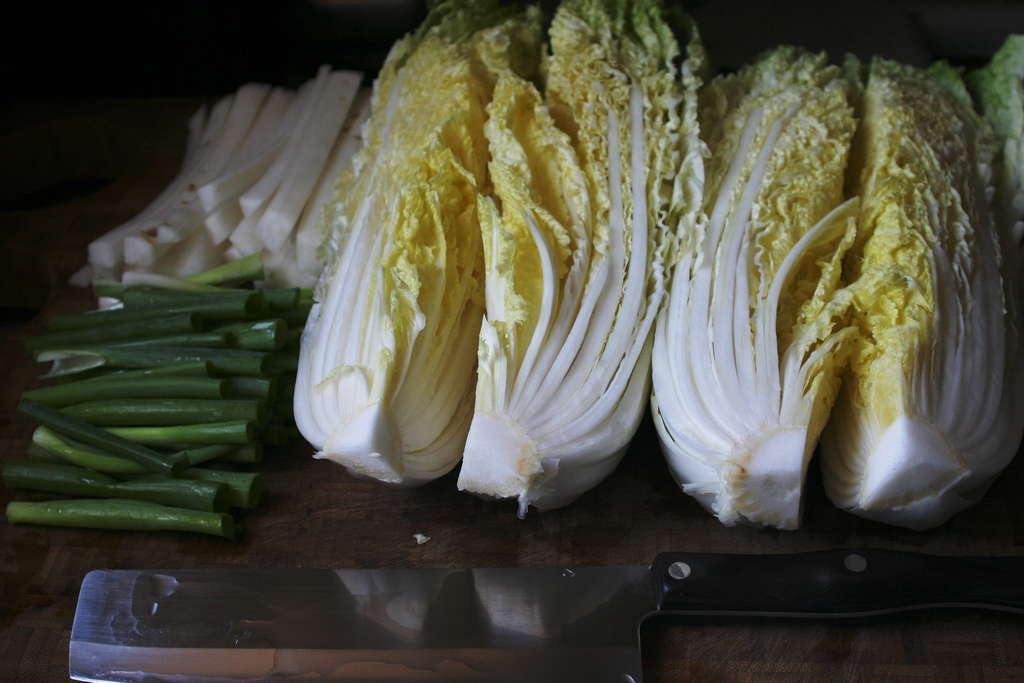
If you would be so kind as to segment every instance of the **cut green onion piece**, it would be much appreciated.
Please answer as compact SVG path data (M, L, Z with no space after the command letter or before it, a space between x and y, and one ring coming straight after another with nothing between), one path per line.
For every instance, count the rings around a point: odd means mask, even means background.
M225 486L224 499L229 507L252 509L258 504L263 492L263 479L259 473L249 472L239 472L216 470L206 468L192 467L185 470L182 474L182 478L193 481ZM148 474L141 477L131 477L127 480L138 483L145 481L161 481L159 475Z
M233 444L243 445L253 440L256 429L254 422L242 421L156 427L110 427L107 431L124 439L139 444L176 449L188 448L194 445Z
M109 298L120 299L123 292L123 287L119 282L108 280L95 280L92 284L92 290L95 297L100 298L106 297Z
M25 502L12 502L7 505L6 514L8 522L104 529L127 530L171 530L203 533L236 540L240 531L230 514L180 509L146 501L119 499L93 499L89 500L70 500L35 503Z
M103 498L126 498L151 501L177 507L210 512L224 512L233 496L226 485L209 479L158 477L148 474L147 478L136 481L120 481L108 475L68 464L11 461L3 464L3 479L5 486L67 495Z
M124 291L122 299L126 309L137 308L172 307L199 305L222 304L230 302L244 302L245 311L252 316L266 310L266 299L262 290L225 289L216 291L202 291L149 288L131 288Z
M218 287L189 281L178 277L143 271L124 271L121 282L123 289L138 287L154 287L172 289L198 291L218 291Z
M192 347L218 349L234 347L234 338L230 333L220 332L206 332L200 333L142 338L112 342L107 345L120 348L129 347L150 347L154 346L167 347Z
M24 392L21 396L48 406L58 408L87 401L107 399L140 398L212 399L229 397L229 384L227 380L203 377L160 375L128 376L111 374L80 381L56 385Z
M184 280L195 283L221 286L265 279L264 269L260 251L250 255L204 271L184 277Z
M164 307L124 308L95 311L81 314L61 315L51 317L48 322L48 327L53 333L132 323L166 318L182 314L196 314L204 318L236 320L248 318L260 312L261 309L249 310L247 299L241 298L233 300L195 303L187 301Z
M182 474L183 478L215 484L224 484L228 489L226 496L229 506L247 509L252 509L257 505L263 494L263 479L261 474L256 472L238 472L215 470L204 468L187 468Z
M233 338L233 344L235 348L259 351L274 351L283 348L289 338L287 325L283 320L277 319L235 323L217 327L215 331L229 333Z
M152 472L142 464L125 458L111 455L57 433L44 426L38 426L33 435L33 447L40 449L61 461L108 474L139 474ZM194 464L189 459L188 464Z
M114 309L98 310L80 314L54 315L47 322L48 328L55 333L126 324L156 319L163 319L181 313L192 314L191 308L174 310L148 309L131 310L122 308Z
M158 366L142 368L133 370L112 370L103 377L115 377L120 379L139 378L146 378L156 376L200 377L213 378L213 365L207 361L190 361L177 363L169 363Z
M181 451L185 456L191 466L193 466L228 455L239 448L233 444L215 444L213 445L192 447Z
M205 362L183 362L181 363L170 363L165 365L128 370L100 366L72 374L64 374L54 378L57 383L69 383L102 377L114 376L123 378L134 377L165 376L213 377L213 369L212 364Z
M252 421L258 425L265 423L267 418L267 408L256 400L212 399L107 399L74 404L64 407L61 412L94 425L109 426L161 426L238 421Z
M243 445L228 453L217 457L216 459L221 462L247 464L253 464L258 463L262 460L263 454L263 444L259 441L253 441Z
M111 497L104 488L118 484L119 480L106 474L64 463L51 463L16 461L9 461L3 464L2 473L4 485L10 488L23 488L72 495L81 495L93 497ZM145 476L153 476L151 472Z
M114 347L108 346L88 349L56 350L42 352L36 359L41 362L53 361L54 366L45 377L54 377L103 366L114 368L133 369L158 366L166 363L209 362L215 372L228 375L267 375L271 365L271 353L238 349L213 349L182 347Z
M61 434L114 455L128 458L156 472L170 476L176 476L187 464L185 457L176 455L163 456L147 447L125 439L115 434L77 419L29 399L21 399L18 405L18 412Z
M196 314L205 319L228 320L243 320L258 316L263 310L262 306L255 306L246 298L198 302L190 300L178 302L172 305L136 308L126 308L110 309L77 314L54 316L48 320L48 327L53 333L102 327L165 318L182 314ZM258 298L262 303L262 294Z
M149 337L185 334L202 330L202 318L196 313L182 313L164 317L48 333L32 337L26 341L25 348L33 357L43 350L62 349L83 346L95 346L116 341Z
M40 425L33 436L33 441L26 453L31 461L70 464L117 476L151 474L150 470L130 460L99 452L86 445L59 435ZM256 440L245 444L218 444L191 447L178 451L186 460L190 467L213 460L249 464L258 463L262 458L262 444Z
M299 288L284 288L282 289L270 289L262 290L264 294L268 309L272 313L294 310L298 307L300 302L301 292Z
M259 400L268 403L277 397L278 381L271 377L237 376L227 379L227 393L230 398Z

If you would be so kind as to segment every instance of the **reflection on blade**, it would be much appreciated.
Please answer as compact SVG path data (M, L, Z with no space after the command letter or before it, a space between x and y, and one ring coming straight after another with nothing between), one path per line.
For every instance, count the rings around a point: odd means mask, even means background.
M108 681L240 681L308 677L315 680L362 681L576 681L620 683L640 680L639 623L654 610L649 572L643 567L560 569L299 570L261 571L242 570L104 571L90 573L84 581L71 639L71 676L79 680Z

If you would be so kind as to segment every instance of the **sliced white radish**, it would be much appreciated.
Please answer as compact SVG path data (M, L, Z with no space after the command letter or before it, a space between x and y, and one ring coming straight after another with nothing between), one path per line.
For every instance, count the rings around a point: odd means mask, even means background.
M328 75L324 87L319 93L304 128L295 132L296 145L289 145L291 156L288 166L273 200L256 226L256 231L266 250L275 251L285 243L295 228L304 207L309 200L341 129L360 84L361 75L346 71L335 71Z

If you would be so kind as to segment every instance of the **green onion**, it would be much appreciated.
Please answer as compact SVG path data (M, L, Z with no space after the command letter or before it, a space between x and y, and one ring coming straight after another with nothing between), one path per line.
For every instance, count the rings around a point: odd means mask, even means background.
M261 315L265 309L264 300L262 294L258 293L247 298L234 300L186 301L174 305L168 310L173 310L181 308L186 308L199 314L205 319L241 320Z
M173 335L200 331L202 327L202 319L197 313L180 313L180 314L150 319L55 332L39 335L26 341L25 348L34 357L42 350L62 349L81 346L94 346L116 341L146 337Z
M215 331L229 333L233 339L233 347L238 348L259 351L274 351L283 348L289 337L287 325L281 319L273 319L229 324L224 326L217 327Z
M115 376L123 378L132 377L163 376L213 377L213 371L212 364L205 362L183 362L129 370L109 368L101 366L70 374L63 374L54 378L57 383L71 383L100 377ZM102 358L97 356L102 364Z
M214 484L221 484L227 486L226 498L229 506L247 509L252 509L257 505L263 494L263 479L261 474L257 472L238 472L215 470L204 468L187 468L182 474L183 478Z
M215 291L199 291L141 287L125 289L122 298L125 308L177 307L182 306L221 304L228 302L244 302L245 311L252 316L266 310L266 299L262 290L235 289L226 289Z
M295 309L299 306L301 292L299 288L287 288L283 289L267 289L263 291L268 308L272 313L288 311Z
M229 514L216 514L226 507L254 508L263 493L262 475L193 466L208 461L251 463L260 461L265 443L283 443L295 430L290 421L299 341L313 302L313 289L233 289L226 286L264 278L262 259L259 253L183 279L148 274L126 275L123 283L100 281L93 283L96 296L120 299L121 306L91 313L50 317L50 333L31 339L25 346L40 362L53 361L48 377L59 378L55 384L23 393L18 411L38 421L26 462L3 465L3 481L9 486L98 499L9 504L9 521L116 529L182 529L234 538L239 530Z
M149 347L153 346L170 347L176 347L223 348L234 347L234 338L230 333L220 332L206 332L190 334L152 337L117 341L108 343L108 346L121 347Z
M72 500L35 503L25 502L10 502L5 510L9 523L22 523L121 530L172 530L204 533L236 540L239 532L230 514L180 509L146 501L119 499L94 499L90 500Z
M120 299L123 292L123 287L119 282L108 280L94 280L92 286L93 295L99 298L105 297L110 298Z
M59 350L42 352L36 359L41 362L53 361L54 365L47 377L59 376L102 366L113 368L133 369L159 366L167 363L210 362L214 372L229 375L265 375L269 372L272 360L270 353L237 349L211 349L187 347L107 347L87 349Z
M222 462L248 464L254 464L260 462L263 456L263 443L259 441L252 441L247 444L243 445L228 453L217 456L217 460Z
M143 287L152 287L181 290L204 291L217 291L222 288L216 286L192 282L178 277L142 271L127 271L123 274L121 284L123 289Z
M217 459L229 455L240 447L234 444L214 444L205 446L196 446L179 451L184 454L190 465L194 466L210 460Z
M32 435L33 446L61 461L100 472L111 474L137 474L151 472L148 468L132 460L112 455L61 435L44 426L39 426ZM30 447L29 459L38 459L32 453L39 454ZM187 464L194 464L190 459Z
M278 380L271 377L237 376L227 378L227 393L230 398L260 400L268 403L276 398L278 389Z
M213 512L226 511L230 499L236 498L238 494L231 494L227 485L207 479L165 477L141 479L137 481L120 481L108 475L67 464L32 462L8 462L3 464L3 481L8 488L19 488L67 495L106 498L126 498L150 501L183 508Z
M121 308L100 310L79 314L57 315L51 317L48 321L48 328L54 333L125 324L150 320L166 318L181 314L200 314L191 306L179 306L164 309L154 308L132 309ZM238 317L246 315L244 309L244 302L236 302L224 309ZM207 317L215 317L206 312Z
M104 426L163 426L250 420L260 426L267 420L267 408L258 401L241 399L147 399L108 399L72 404L61 409L63 413L92 424Z
M133 461L108 454L58 434L40 425L33 434L33 441L27 452L29 460L40 462L51 462L70 464L119 477L123 475L152 474L150 470ZM236 444L217 444L192 447L178 451L190 467L215 459L225 462L253 464L262 460L262 442L252 441L240 446Z
M145 378L157 376L206 377L213 378L213 365L207 361L190 361L177 363L169 363L158 366L142 368L133 370L113 370L107 373L104 377L116 377L120 379L137 378Z
M257 428L252 421L240 420L227 422L168 426L144 427L111 427L105 430L130 442L144 445L178 449L188 448L194 445L231 444L243 445L253 440Z
M184 470L181 478L200 482L227 487L223 493L224 499L229 507L252 509L258 504L263 492L263 479L259 473L225 471L194 467ZM126 480L136 483L152 481L161 481L158 475L149 474L141 477L130 477Z
M182 301L163 307L123 308L101 310L86 313L54 316L49 319L48 326L53 333L131 323L164 318L182 314L195 314L204 319L231 320L243 320L260 314L263 310L262 295L256 295L261 305L257 306L245 298L201 302L191 301Z
M264 279L265 275L261 254L257 252L250 255L204 271L184 277L184 280L194 283L220 286Z
M19 412L58 433L117 456L125 457L145 466L153 471L175 477L185 467L187 460L181 455L164 456L144 446L125 439L105 430L28 399L21 399L18 405Z
M121 374L110 374L80 381L56 385L24 392L22 397L56 408L92 400L130 398L153 398L202 399L227 398L229 394L229 384L227 380L203 377L161 375L125 376Z

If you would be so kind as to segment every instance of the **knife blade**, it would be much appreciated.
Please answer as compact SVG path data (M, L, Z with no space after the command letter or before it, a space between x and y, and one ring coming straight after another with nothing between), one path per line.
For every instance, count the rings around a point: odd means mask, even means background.
M776 555L661 553L649 567L503 568L456 569L134 570L93 570L83 580L70 641L70 677L84 681L248 681L310 679L329 681L505 681L642 683L639 625L647 618L661 614L724 618L776 617L842 620L873 618L910 610L958 607L1024 613L1024 557L955 557L872 549L852 549Z

